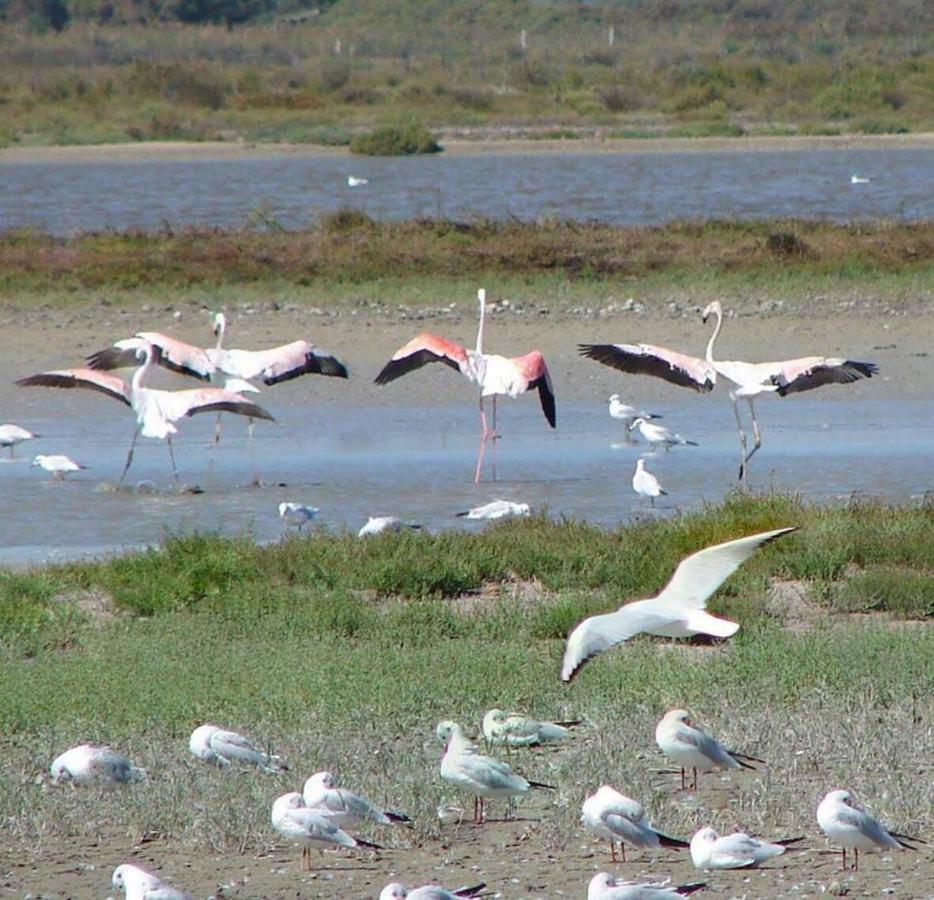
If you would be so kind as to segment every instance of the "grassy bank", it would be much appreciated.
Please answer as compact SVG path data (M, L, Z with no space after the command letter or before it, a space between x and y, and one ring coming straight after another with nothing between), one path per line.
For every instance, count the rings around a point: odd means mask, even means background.
M754 784L741 789L744 822L782 830L809 814L812 786L842 777L886 794L888 808L920 830L931 827L931 808L911 783L933 762L911 735L930 716L934 669L934 513L929 506L899 508L868 504L824 510L778 496L743 499L671 522L638 523L616 531L542 519L500 524L481 534L389 535L365 542L348 535L295 537L267 547L207 536L170 539L158 550L103 562L54 567L0 577L0 682L0 726L4 734L0 798L17 839L30 843L55 835L86 835L89 809L115 833L146 834L224 850L258 849L269 840L265 809L270 797L325 764L355 784L415 812L416 832L382 841L425 841L438 834L431 812L443 794L441 783L423 777L438 757L431 735L436 720L452 716L473 724L487 707L520 705L542 716L584 717L589 724L571 751L524 763L574 801L551 812L540 836L550 847L564 846L573 829L579 792L607 778L622 780L636 796L652 797L655 760L650 747L655 718L672 704L690 706L735 745L768 755L775 773L765 794ZM688 647L639 639L594 661L569 688L556 677L564 636L581 617L659 589L680 557L710 543L788 523L800 529L758 554L721 589L711 607L743 623L736 637L717 647ZM45 792L33 779L57 752L79 739L115 741L150 771L150 783L116 799L105 792ZM262 737L291 758L297 771L274 779L225 779L186 760L185 740L193 725L207 719L234 725ZM696 824L698 812L687 805L672 813L679 829ZM882 609L890 616L855 615ZM892 762L908 758L910 771Z
M0 296L18 302L68 302L80 297L136 300L140 293L183 292L192 299L230 288L247 298L255 292L270 300L338 303L349 299L424 304L439 303L452 283L489 279L521 290L526 298L547 304L564 295L572 305L578 297L616 291L764 292L777 296L808 292L877 291L888 298L930 294L934 269L934 223L851 225L796 221L680 223L650 228L552 222L541 224L424 220L401 223L377 223L357 211L347 210L323 217L315 227L302 231L175 231L164 233L85 234L63 240L28 232L0 232ZM391 273L405 272L404 282Z
M5 64L1 88L0 144L60 144L120 141L233 139L347 144L358 130L415 119L435 129L515 129L571 137L584 130L625 137L922 131L931 129L931 53L918 36L931 31L930 5L914 0L868 6L855 0L829 0L766 5L750 0L717 5L666 2L569 4L560 2L384 3L373 0L321 4L320 15L265 17L235 28L170 24L167 4L66 4L73 15L60 33L42 26L38 16L27 18L28 4L11 4L0 41Z

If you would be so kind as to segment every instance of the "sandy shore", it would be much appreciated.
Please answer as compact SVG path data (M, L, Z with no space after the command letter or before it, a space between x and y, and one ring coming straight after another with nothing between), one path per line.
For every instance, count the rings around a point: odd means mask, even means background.
M542 140L523 138L467 137L460 131L457 137L440 138L447 155L580 153L642 153L806 150L820 148L934 148L934 133L886 135L800 136L723 138L678 138L618 139L588 138L561 140ZM105 161L110 160L217 158L259 158L283 156L321 157L350 155L347 148L307 144L228 142L188 142L180 141L44 147L9 147L0 149L0 163Z

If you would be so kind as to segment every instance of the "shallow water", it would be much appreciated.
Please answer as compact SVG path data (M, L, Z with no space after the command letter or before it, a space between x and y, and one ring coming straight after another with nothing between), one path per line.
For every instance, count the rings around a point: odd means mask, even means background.
M534 220L543 217L625 224L655 224L674 219L790 217L833 220L918 219L934 216L934 150L914 148L823 148L802 150L696 151L687 152L443 155L415 158L284 157L0 163L0 228L30 227L60 235L89 230L202 226L242 227L269 217L288 229L306 226L328 211L343 207L358 208L379 219L407 219L419 216ZM370 179L364 187L348 188L348 174ZM853 174L870 179L868 184L850 184Z
M29 419L42 438L17 448L17 459L0 462L0 488L6 511L0 525L0 563L11 565L103 555L157 543L167 533L202 531L250 535L258 541L275 541L285 532L276 512L280 500L295 500L320 507L317 528L358 530L369 515L391 514L422 523L429 529L485 527L454 514L499 496L525 502L555 518L565 516L612 526L638 515L666 516L720 501L735 484L739 449L730 402L723 395L691 398L691 402L654 405L666 424L700 445L649 455L647 465L669 492L654 511L631 491L630 478L642 445L625 445L621 425L608 416L604 403L559 404L559 431L549 430L532 396L501 404L497 483L472 484L479 430L474 405L415 408L293 406L276 410L279 424L257 423L256 459L265 487L249 487L252 473L244 422L228 416L220 448L211 466L213 418L205 416L183 421L175 448L182 481L205 489L199 496L174 494L167 450L161 442L140 440L127 484L151 479L158 494L102 491L120 476L133 421L121 406L95 403L95 397L75 398L75 407L95 419L64 419L53 401L61 392L47 391ZM895 416L890 401L840 399L830 392L788 399L766 398L757 405L764 445L751 464L751 487L796 491L814 501L844 501L855 491L904 502L934 488L930 464L934 442L934 402L901 402ZM65 452L91 468L59 483L27 462L35 452Z

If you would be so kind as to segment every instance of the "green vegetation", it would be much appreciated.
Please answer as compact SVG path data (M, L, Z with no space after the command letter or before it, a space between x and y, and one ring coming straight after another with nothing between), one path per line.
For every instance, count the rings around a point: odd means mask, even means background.
M357 154L379 156L410 155L427 154L440 152L442 148L428 130L418 123L412 123L402 126L386 126L371 132L357 135L350 141L350 151Z
M0 296L21 303L31 297L46 302L58 291L71 303L84 292L96 296L101 289L134 298L140 290L184 290L196 302L199 291L234 287L239 294L259 289L275 300L277 290L294 302L297 291L307 291L314 303L360 301L360 296L387 299L397 295L408 304L441 302L453 281L492 278L507 291L513 285L535 300L553 306L555 297L575 297L575 284L591 306L599 291L673 292L685 287L696 298L712 291L764 292L788 298L803 288L826 293L856 288L916 297L932 292L934 223L841 226L823 222L736 222L678 223L657 227L620 227L582 223L457 222L437 220L379 224L357 210L343 210L323 217L313 229L284 233L269 214L262 217L266 230L220 231L183 230L164 233L98 233L59 239L30 232L0 232ZM405 285L393 289L391 273L406 272Z
M539 134L685 135L888 133L932 129L934 59L923 37L934 29L934 11L922 0L867 5L863 0L793 0L784 4L731 0L716 4L667 2L569 4L560 0L505 2L342 0L313 4L267 0L189 0L167 3L120 0L45 0L40 4L2 0L0 42L0 144L60 144L144 140L349 141L354 133L401 121L420 120L433 132L490 129Z

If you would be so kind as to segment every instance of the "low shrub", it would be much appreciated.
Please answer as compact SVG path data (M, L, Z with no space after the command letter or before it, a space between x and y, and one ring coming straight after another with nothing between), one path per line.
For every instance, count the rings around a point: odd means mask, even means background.
M420 123L411 123L404 125L388 126L355 136L350 143L350 152L361 155L388 156L427 154L441 152L442 148L428 130Z

